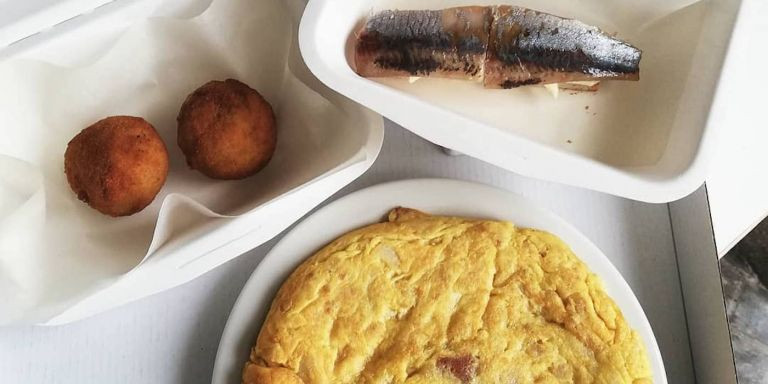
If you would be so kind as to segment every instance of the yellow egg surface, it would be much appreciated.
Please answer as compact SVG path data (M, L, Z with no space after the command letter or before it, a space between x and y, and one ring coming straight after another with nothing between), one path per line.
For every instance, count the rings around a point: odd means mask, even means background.
M389 383L500 383L508 384L553 383L649 384L651 376L646 350L638 334L629 327L613 300L604 292L601 283L559 238L546 232L518 227L508 222L428 215L411 209L399 208L390 211L388 221L355 230L337 239L300 265L283 284L274 300L242 375L244 384Z

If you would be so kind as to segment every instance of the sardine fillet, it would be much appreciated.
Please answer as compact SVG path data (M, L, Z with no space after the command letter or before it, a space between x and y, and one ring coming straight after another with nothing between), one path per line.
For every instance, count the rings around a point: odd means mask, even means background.
M369 77L428 76L470 79L481 79L488 43L492 18L492 10L487 7L470 6L436 10L402 11L384 11L371 17L357 35L355 54L355 63L358 74Z
M607 79L616 80L638 80L641 51L627 43L610 36L599 29L574 20L515 6L493 6L489 7L461 7L435 11L384 11L371 17L357 34L355 61L357 73L365 77L427 76L481 80L486 88L509 88L534 84L546 84Z
M490 88L509 88L532 84L545 84L604 79L621 80L638 80L641 51L633 46L607 35L596 27L590 26L576 20L568 19L516 6L499 6L493 8L493 20L485 66L484 86Z

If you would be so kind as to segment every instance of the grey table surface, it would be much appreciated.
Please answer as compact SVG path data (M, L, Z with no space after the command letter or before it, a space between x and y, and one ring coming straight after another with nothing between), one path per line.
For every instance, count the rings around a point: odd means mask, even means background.
M740 384L753 384L768 383L768 290L765 285L768 280L768 220L764 220L721 260L721 271L724 291L737 372Z

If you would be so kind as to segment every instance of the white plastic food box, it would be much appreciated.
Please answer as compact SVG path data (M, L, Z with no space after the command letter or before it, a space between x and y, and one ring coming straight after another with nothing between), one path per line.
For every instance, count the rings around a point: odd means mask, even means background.
M364 177L346 190L353 190L377 182L410 177L457 177L498 185L531 197L563 215L599 244L610 247L603 250L638 295L657 337L671 383L737 383L705 188L669 205L644 205L609 196L528 180L463 157L448 157L391 124L387 131L394 133L375 164L382 142L382 121L360 107L360 113L368 118L358 128L369 132L363 162L317 179L260 207L274 219L237 238L224 240L217 249L189 250L194 257L209 260L188 273L178 268L160 268L144 275L140 266L111 293L101 293L87 299L85 305L51 323L72 321L180 284L268 240L335 192L374 166ZM702 183L705 163L711 151L716 120L705 124L733 21L741 3L735 1L718 0L691 2L705 26L718 21L717 36L701 35L696 45L710 45L709 56L695 60L706 69L697 68L685 82L689 103L674 111L675 128L662 145L664 162L652 166L625 167L608 164L543 140L504 131L447 109L424 95L409 94L398 82L382 84L355 77L345 59L348 35L354 23L373 8L368 1L310 0L300 32L304 59L321 80L345 95L380 112L426 139L526 175L557 181L647 201L668 201L687 195ZM21 57L72 65L89 61L103 53L127 27L152 15L187 18L203 12L211 0L164 1L144 0L87 1L83 0L53 1L39 0L20 13L33 16L11 20L0 17L0 45L14 43L0 51L0 61ZM659 239L655 254L646 254L635 241L634 230ZM321 84L313 83L313 89L335 95ZM530 90L535 99L550 97ZM137 286L148 283L153 289L137 290ZM15 0L0 0L1 8ZM668 211L668 220L658 213ZM518 1L530 6L534 1Z
M736 0L694 0L648 1L612 0L609 7L601 0L570 1L503 0L364 0L351 2L343 0L311 0L303 18L300 32L303 55L309 67L324 83L430 141L523 175L582 187L647 202L669 202L688 195L704 182L707 163L712 155L719 127L717 119L708 119L713 100L728 97L715 94L716 87L740 3ZM460 80L422 79L412 84L406 79L364 79L354 73L350 65L351 35L365 16L384 8L417 9L438 9L450 6L510 3L581 20L601 27L639 46L643 51L639 82L603 82L598 93L564 93L555 101L543 87L524 87L512 90L488 90L477 84Z

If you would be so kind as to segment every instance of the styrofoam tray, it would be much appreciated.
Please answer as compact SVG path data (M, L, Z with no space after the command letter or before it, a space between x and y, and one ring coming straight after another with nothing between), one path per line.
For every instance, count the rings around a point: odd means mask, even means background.
M63 189L67 185L59 170L65 145L54 145L60 137L71 137L81 124L48 124L48 131L19 136L23 139L0 142L0 201L0 272L10 280L0 280L5 289L0 290L0 322L32 322L50 324L70 322L184 283L273 237L319 203L368 169L378 154L384 137L381 117L325 87L311 75L298 54L297 26L305 4L302 0L283 1L243 2L249 11L240 13L245 18L274 18L274 22L238 22L237 14L227 16L227 31L249 31L249 36L228 36L226 41L207 40L199 34L191 47L186 45L155 51L151 49L173 42L174 34L204 31L217 25L206 20L206 13L189 20L170 18L149 21L137 30L115 32L110 41L97 43L104 49L96 53L80 47L99 40L110 27L93 19L119 17L121 12L105 8L84 17L90 20L74 33L70 22L60 26L64 33L46 32L23 42L29 55L18 54L1 63L7 76L24 71L21 82L30 77L30 87L18 87L0 106L37 130L39 114L27 113L42 107L24 103L46 97L43 111L48 113L57 100L72 103L59 112L86 122L117 113L136 113L152 120L166 141L171 159L171 174L164 190L150 207L130 218L112 219L95 214ZM205 179L186 168L174 141L174 105L197 83L228 76L239 77L262 91L278 110L279 142L275 158L263 172L251 179L224 183ZM245 39L254 52L273 52L259 57L259 65L235 64L219 54ZM109 75L110 62L119 64L125 51L136 53L127 74L100 82L94 74ZM145 17L136 17L142 10L134 8L129 14L139 22L163 8L157 1L118 4L142 8ZM63 87L53 88L31 77L50 72ZM151 233L152 245L130 241L136 233ZM148 31L163 39L144 44L143 31ZM257 40L262 36L280 36L272 51L269 42ZM74 239L50 233L54 229L83 236ZM147 100L134 100L120 95L137 91ZM207 9L197 0L187 0L198 13ZM42 57L65 57L47 62L36 61L14 62ZM26 168L32 177L25 181L16 176ZM130 77L136 72L154 74L146 79ZM34 42L44 47L49 53L35 52ZM62 220L61 211L76 219ZM176 2L167 8L185 8ZM25 228L46 228L33 233ZM212 8L224 0L213 0ZM76 32L77 40L67 37ZM44 224L53 220L61 225Z
M341 0L310 0L300 26L300 46L307 65L320 80L342 93L433 142L524 175L573 185L649 202L668 202L687 195L703 183L707 164L715 139L716 124L707 118L741 0L676 0L672 1L588 0L581 1L505 0L364 0L353 2ZM423 79L411 85L406 79L364 79L354 73L349 62L354 29L369 13L382 9L437 9L451 6L510 3L578 19L601 27L639 46L643 51L640 82L604 82L597 94L565 94L555 100L542 87L525 87L512 90L487 90L474 83L454 80Z
M243 288L227 321L217 352L212 381L215 384L233 383L238 381L249 355L249 348L253 345L276 292L294 269L319 249L345 233L380 221L391 208L400 206L418 209L431 214L485 218L510 221L519 226L541 229L559 236L590 269L603 281L606 291L616 302L630 326L637 331L647 348L653 380L656 384L667 384L667 376L656 339L643 309L629 286L609 260L591 241L560 217L531 201L511 192L477 183L446 179L410 179L380 184L357 191L333 202L306 218L281 239L258 266Z

